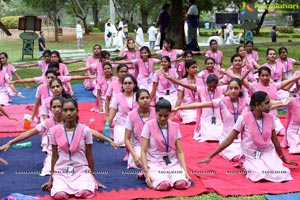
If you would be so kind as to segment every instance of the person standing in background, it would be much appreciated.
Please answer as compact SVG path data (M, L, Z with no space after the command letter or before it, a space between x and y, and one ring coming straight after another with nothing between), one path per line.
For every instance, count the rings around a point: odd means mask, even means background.
M123 20L125 21L123 31L127 40L128 36L129 38L128 27L128 20Z
M43 57L43 54L46 49L46 45L43 31L40 31L39 35L40 35L39 39L38 40L38 44L40 57Z
M143 45L144 47L144 37L143 33L142 24L140 23L137 24L136 37L136 44L142 47Z
M78 21L76 27L76 32L77 42L78 48L82 49L80 48L82 48L82 44L83 32L82 28L80 24L80 21Z
M271 31L270 32L270 36L272 40L272 42L276 42L277 36L278 36L276 28L276 26L273 26Z
M195 4L195 0L189 0L189 6L190 6L187 13L187 17L188 31L188 45L192 40L196 40L194 41L197 42L197 30L199 23L199 12L197 6Z
M162 7L162 9L158 17L157 26L159 26L160 32L160 48L161 50L163 46L163 42L166 36L166 30L169 24L170 19L170 15L168 11L170 10L171 5L169 3L165 3Z
M155 23L154 23L149 27L148 31L149 39L149 46L150 50L153 50L155 46L155 45L157 30L155 27Z

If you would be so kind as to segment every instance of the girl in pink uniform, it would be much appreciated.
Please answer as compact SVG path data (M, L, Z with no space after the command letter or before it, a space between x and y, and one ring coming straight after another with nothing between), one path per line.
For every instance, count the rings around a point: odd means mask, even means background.
M227 136L229 135L232 128L235 123L240 115L241 115L247 111L247 104L246 100L241 96L243 96L242 89L242 83L240 79L232 78L228 86L229 96L218 99L214 99L210 101L198 103L194 103L187 105L178 107L177 109L203 108L207 107L220 108L222 123L223 121L223 129L221 135L218 136L219 143L222 143ZM241 153L240 146L241 142L241 138L237 137L231 145L226 150L221 153L221 156L227 160L233 161L237 162ZM215 120L214 115L207 116L206 115L206 120L210 120L211 124L213 124L217 121ZM209 132L204 135L209 134L213 129L208 129ZM212 119L207 119L209 117Z
M9 94L8 87L10 87L12 91L13 91L20 97L24 97L21 93L16 90L9 78L9 75L5 72L7 71L3 69L3 65L0 65L0 105L9 105L9 103L11 100L11 96Z
M243 58L238 54L234 54L231 58L231 62L232 64L228 70L227 68L226 74L220 82L227 85L231 79L232 74L235 77L242 78L245 74L247 82L248 81L251 82L255 81L255 78L248 73L250 72L247 72L247 68L250 68L248 67L246 68L243 62ZM243 91L247 94L247 90ZM249 67L249 65L251 66L248 62L247 64ZM251 70L253 69L250 66Z
M67 98L71 98L71 96L64 91L63 85L61 80L57 78L54 78L50 80L49 85L50 90L53 96L56 96L61 97L65 99ZM45 99L40 108L40 114L44 120L50 117L53 117L53 114L50 109L50 101L52 100L52 96L49 96L49 97Z
M254 74L260 66L257 63L253 58L249 57L247 57L247 53L244 47L242 46L238 46L236 49L236 53L240 55L242 59L242 66L245 68L247 68L247 65L250 65L251 70L252 69L250 73L251 78L254 79Z
M181 81L187 84L189 84L197 86L203 86L204 84L202 79L197 77L198 69L198 68L197 64L195 60L186 60L185 63L185 71L187 72L187 76L183 79ZM177 108L177 106L189 104L193 102L198 102L200 101L200 97L195 90L191 90L182 86L178 86L178 95L177 100L175 105ZM178 114L180 119L182 119L182 123L187 124L192 123L196 123L197 117L197 109L192 109L194 110L184 110L179 112Z
M60 53L57 51L52 51L51 54L51 61L53 62L55 62L59 63L59 72L61 76L68 76L69 74L68 68L67 67L62 61L61 56L60 58ZM72 96L74 95L71 84L69 83L65 83L67 84L64 84L66 91L67 92Z
M7 103L12 101L12 96L16 95L19 96L23 96L19 94L21 93L16 93L16 90L11 87L8 82L13 80L13 74L18 80L22 78L18 75L16 68L13 65L9 64L8 63L8 57L7 53L3 52L1 52L0 55L0 59L1 71L3 71L4 75L7 74L8 78L9 81L6 81L5 80L3 88L3 93L1 91L0 94L0 98L3 100L0 100L1 101L6 103L0 103L3 105L7 105L9 104ZM27 84L23 83L24 87L29 88L30 88ZM5 94L3 96L1 94L3 94ZM2 79L1 76L0 78ZM5 90L6 92L4 92ZM1 98L5 98L3 99Z
M218 78L219 80L224 76L220 74L218 69L215 68L215 62L214 58L210 57L207 57L204 62L205 66L205 69L200 72L199 72L198 76L202 79L204 83L206 82L207 78L210 74L215 74Z
M96 79L96 86L93 92L96 97L96 107L91 108L94 109L91 111L100 112L104 112L105 108L105 105L106 93L108 89L110 84L114 81L118 81L118 78L113 76L113 74L112 65L108 62L104 62L103 65L104 77Z
M156 51L156 55L160 55L161 57L166 56L167 56L173 61L177 59L177 56L181 56L183 54L183 50L179 49L174 49L174 45L175 45L174 41L172 39L166 38L163 42L163 49L158 51ZM176 62L172 62L171 66L172 68L176 68L177 63Z
M200 108L195 109L196 111L196 124L193 139L201 141L212 140L212 141L217 140L218 142L221 133L223 129L223 125L219 106L215 108L206 108L198 109ZM198 97L199 101L203 102L212 101L213 99L217 99L221 98L223 94L227 91L227 86L218 86L218 81L219 83L218 77L214 74L209 74L205 82L200 78L197 84L191 84L181 81L175 79L165 74L164 74L167 79L179 85L184 87L193 92L195 92ZM209 60L213 60L213 58L207 58L207 63ZM190 111L188 110L181 110L178 112L186 111ZM213 68L214 67L213 62L211 62ZM213 132L209 130L214 130ZM192 101L195 102L197 101Z
M300 101L299 97L295 98L292 98L291 102L288 104L287 109L288 107L286 126L286 130L285 137L282 139L287 141L287 145L289 148L289 153L292 154L299 154L300 152L300 114L299 116L300 110Z
M51 165L52 150L50 142L50 138L49 129L53 127L58 124L63 124L62 109L63 99L60 97L53 97L51 101L50 102L51 112L53 113L53 117L49 118L37 125L36 126L35 128L25 132L0 147L0 150L4 150L5 151L9 149L13 144L20 142L29 138L32 136L39 134L45 136L44 144L41 144L44 146L44 150L47 154L47 155L44 161L44 165L41 174L40 173L41 176L50 175Z
M254 44L253 42L249 40L249 42L248 40L245 44L245 49L247 54L246 55L248 58L253 59L254 59L257 63L259 58L258 56L258 52L254 50L253 49Z
M110 108L109 114L106 120L107 123L112 124L112 121L114 121L114 125L113 136L114 142L118 143L119 144L125 145L124 139L126 118L127 118L129 112L138 106L136 105L134 98L135 98L135 94L138 90L137 82L135 78L130 74L128 74L123 77L122 82L122 92L114 96L111 103Z
M296 61L295 59L291 58L288 57L288 52L287 48L283 47L281 47L280 49L279 47L278 53L279 51L279 55L280 57L276 60L277 64L278 62L283 64L285 69L286 77L286 79L290 79L292 76L293 65L300 65L300 61Z
M242 134L241 149L242 156L240 162L243 169L247 172L246 177L247 178L254 182L265 180L273 182L279 182L288 181L293 179L291 176L290 171L287 167L283 166L283 162L287 164L298 165L295 161L288 160L283 153L276 135L273 116L269 114L270 108L270 99L266 93L262 91L258 91L253 94L250 104L251 110L239 117L230 134L220 145L218 148L205 159L198 162L199 163L209 163L212 158L231 144L238 137L240 132Z
M78 106L76 100L68 99L63 103L62 110L63 110L64 124L55 126L50 129L52 149L51 176L48 182L42 185L43 189L51 190L51 196L55 199L67 199L71 196L82 199L87 198L91 198L94 196L94 192L100 187L106 187L96 181L94 174L94 164L92 150L92 134L90 128L85 125L78 122Z
M224 67L222 62L223 52L219 50L218 49L218 45L217 41L213 39L214 40L210 40L210 47L211 49L207 51L206 50L205 57L209 58L208 57L214 58L215 62L215 67L216 69L220 69Z
M170 58L167 56L163 56L161 59L161 69L156 70L154 74L152 79L153 83L153 85L151 93L151 100L155 100L155 98L157 102L159 98L162 97L170 101L171 105L174 107L176 103L177 97L177 90L176 85L172 83L172 82L165 78L164 73L178 80L178 76L175 68L171 68L170 62Z
M137 51L135 48L135 43L134 39L128 39L127 42L127 50L123 49L121 51L118 56L119 59L125 59L126 61L130 61L135 60L141 58L140 50L138 49ZM129 69L129 73L135 76L136 75L134 66L132 64L128 64Z
M155 119L156 115L155 114L155 109L150 107L150 96L149 92L145 89L141 89L137 91L136 96L136 100L139 106L130 112L128 114L125 127L125 145L129 152L129 156L127 162L127 168L142 168L140 156L141 150L141 139L142 141L141 135L143 127L145 123L152 119ZM138 174L139 179L142 175L143 174Z
M183 55L184 59L185 60L177 64L176 68L177 70L178 75L178 79L181 79L185 77L187 72L186 71L185 67L185 63L188 59L189 60L193 59L193 54L191 50L186 50Z
M289 90L295 82L297 80L300 78L300 75L295 76L288 80L283 81L278 83L270 82L271 72L271 70L267 67L263 66L259 68L258 72L259 82L255 83L249 83L248 81L244 80L243 81L244 86L249 90L250 96L255 92L258 91L262 91L266 92L271 100L277 100L276 95L277 91L281 89L285 90ZM285 133L285 129L277 115L277 109L273 109L270 113L273 114L275 122L275 132L280 135L284 135ZM281 145L285 146L284 144Z
M265 66L268 67L271 71L271 79L275 82L280 82L284 80L286 80L286 69L283 63L279 62L276 62L276 50L271 48L268 48L266 52L267 59L267 63L265 63L261 66Z
M51 59L51 52L50 50L46 50L43 52L43 56L44 60L40 61L37 62L38 67L41 69L42 73L43 76L45 73L48 69L48 64L50 63Z
M113 96L115 96L119 93L121 92L122 88L122 80L127 73L128 73L128 69L127 65L123 64L119 64L121 65L118 65L117 70L118 79L112 80L110 84L108 86L105 96L105 111L106 117L109 113L110 103Z
M133 65L135 69L135 77L137 77L137 81L139 86L139 88L143 88L149 90L147 91L151 91L152 89L153 82L152 78L154 73L154 65L160 63L160 60L152 58L151 57L151 53L148 47L144 46L140 48L140 53L141 57L130 61L121 61L115 62L113 63L124 64L133 64Z
M95 89L96 84L96 80L98 65L101 65L101 46L97 44L96 43L93 47L93 55L88 57L86 61L86 65L85 67L69 71L72 72L78 72L85 71L87 76L93 76L96 78L94 79L85 79L83 83L86 90L91 90Z
M141 159L143 171L145 175L147 186L156 190L165 191L173 188L181 190L188 188L190 184L189 183L190 178L187 169L183 150L182 149L180 140L181 136L178 124L169 120L168 119L171 112L171 103L164 99L160 99L155 105L156 115L156 119L153 119L146 122L143 128L142 134Z

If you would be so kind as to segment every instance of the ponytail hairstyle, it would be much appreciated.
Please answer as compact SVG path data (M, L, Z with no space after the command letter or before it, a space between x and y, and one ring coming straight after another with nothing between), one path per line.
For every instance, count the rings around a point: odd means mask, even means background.
M0 56L2 55L6 57L7 60L8 58L8 56L6 52L2 52L1 51ZM0 65L0 70L2 70L4 66L1 62Z
M266 66L261 66L258 70L258 76L260 76L262 72L263 71L267 71L271 77L271 70Z
M71 98L72 98L72 96L66 92L64 88L61 80L57 78L54 78L50 81L49 86L51 89L51 86L55 81L59 83L59 85L63 88L62 91L62 96L64 99Z
M275 49L273 48L268 48L266 51L266 55L267 57L270 51L274 51L276 55L276 53L277 53Z
M77 111L76 122L77 123L79 123L79 113L78 104L76 100L72 98L66 98L63 103L62 106L63 108L65 104L71 102L73 104Z
M130 74L126 74L122 79L122 86L123 84L123 83L126 78L130 78L135 86L134 85L133 92L136 93L139 89L136 78L132 75ZM124 92L123 86L122 88L122 92Z
M192 59L190 60L186 60L185 63L186 74L182 77L185 78L188 76L187 69L188 69L193 65L198 63L194 60Z
M51 51L49 50L45 50L43 53L43 57L45 57L47 55L51 56Z
M161 60L166 59L169 63L169 64L168 68L171 68L171 61L169 56L163 56L162 55Z
M280 55L281 53L281 51L285 50L287 54L288 52L288 51L286 47L280 47L278 51Z
M217 76L214 74L209 74L206 80L206 83L207 85L213 82L217 84L215 85L218 85L219 80Z
M158 112L163 109L165 109L169 111L170 113L172 109L171 103L167 100L162 97L160 97L158 102L155 104L155 108L156 112Z
M136 101L137 103L139 98L141 94L142 93L147 93L147 94L150 98L150 94L148 90L143 88L141 89L139 89L136 93Z
M57 96L53 96L53 97L50 102L50 107L52 107L52 105L55 100L59 100L62 106L64 102L64 99L61 97Z
M59 72L55 71L57 70L51 69L47 68L49 69L45 72L45 76L46 78L48 74L52 74L57 78L59 76Z
M254 110L256 106L256 104L259 104L265 100L265 98L269 95L265 92L263 91L258 91L256 92L252 95L250 103L250 107L251 111L255 111Z
M229 85L228 83L229 86L231 82L236 82L239 86L241 90L242 88L242 81L238 78L233 78L229 81ZM239 97L243 97L243 92L242 89L238 96Z
M58 62L61 63L63 62L60 56L60 53L57 51L53 51L52 50L51 55L54 54L59 58Z
M149 48L150 47L144 46L140 48L140 52L144 50L146 50L148 53L148 58L151 58L152 54L151 56L151 52ZM142 56L141 57L142 59Z
M55 70L53 68L54 68L58 69L54 71L58 72L57 73L59 77L61 75L59 71L60 67L58 62L51 61L48 65L48 69L50 69Z
M233 63L234 59L238 57L240 57L242 59L240 60L244 60L242 58L239 54L235 53L237 54L232 55L231 59L231 63Z
M173 40L169 38L165 38L164 41L165 42L170 45L170 48L173 49L175 44Z

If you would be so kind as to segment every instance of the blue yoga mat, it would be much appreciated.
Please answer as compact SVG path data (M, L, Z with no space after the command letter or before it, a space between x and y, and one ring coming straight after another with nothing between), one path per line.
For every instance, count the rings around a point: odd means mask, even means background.
M41 191L39 186L48 181L49 177L45 177L39 176L39 172L42 168L45 155L41 150L41 136L35 136L25 141L31 141L33 145L32 146L19 149L11 148L5 152L0 152L0 156L8 161L10 164L5 166L0 164L0 178L1 182L0 187L0 198L8 195L12 193L19 193L29 195L50 195L50 191ZM125 155L125 148L114 149L110 146L94 140L93 149L96 177L98 181L107 186L106 191L134 188L146 188L146 184L144 180L136 179L138 170L127 170L127 163L122 160ZM0 138L0 145L2 145L13 138ZM105 190L103 189L99 189L100 192Z
M95 102L96 100L95 96L92 93L92 91L89 91L84 88L83 84L73 84L72 86L74 93L74 95L78 102ZM26 98L24 98L24 99L17 96L14 96L13 99L12 104L33 104L35 101L36 88L27 89L25 88L17 88L17 90L21 92Z
M299 200L300 198L300 193L289 193L289 194L273 195L265 195L265 198L268 200Z

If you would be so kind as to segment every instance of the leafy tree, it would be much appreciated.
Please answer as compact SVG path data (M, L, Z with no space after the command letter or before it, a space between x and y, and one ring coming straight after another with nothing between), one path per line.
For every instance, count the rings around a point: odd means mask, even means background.
M116 12L119 17L122 18L126 19L132 22L133 20L133 13L137 10L135 10L137 7L138 2L139 4L139 0L113 0L114 5L116 9Z
M89 31L86 20L88 13L89 9L91 6L91 1L87 0L68 0L68 2L70 5L72 10L76 17L77 17L82 20L84 27L86 36L87 35L89 35Z
M58 29L57 18L57 14L60 9L65 6L65 1L53 0L51 2L47 0L23 0L28 6L33 7L39 8L42 11L46 12L51 20L52 20L54 25L55 41L58 41Z
M98 27L99 17L99 11L101 10L102 6L108 3L108 1L106 0L91 0L91 4L92 12L93 17L94 27Z

